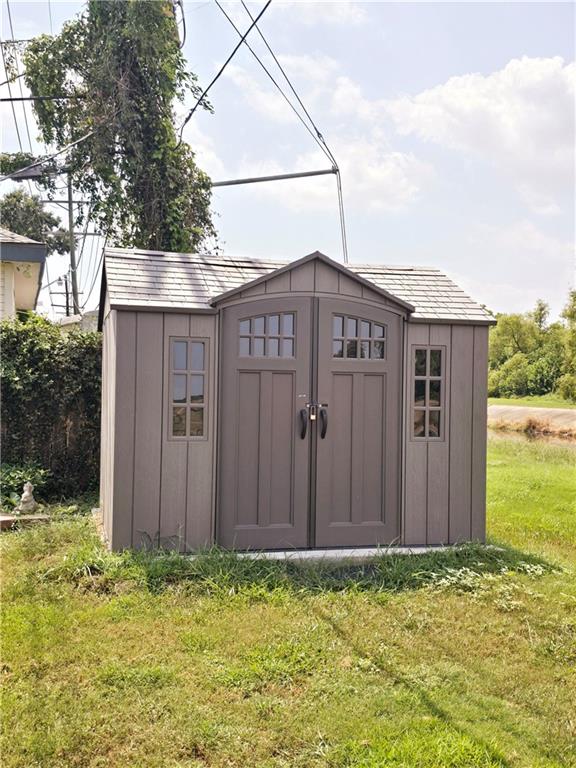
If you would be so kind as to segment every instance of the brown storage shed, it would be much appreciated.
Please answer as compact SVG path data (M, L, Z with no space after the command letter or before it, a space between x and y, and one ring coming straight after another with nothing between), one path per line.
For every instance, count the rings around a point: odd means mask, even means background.
M190 551L217 543L226 548L261 550L375 546L382 545L431 546L485 538L487 330L494 318L437 269L336 263L317 251L293 263L221 256L110 249L106 250L99 318L103 334L101 506L106 533L113 549L156 545Z

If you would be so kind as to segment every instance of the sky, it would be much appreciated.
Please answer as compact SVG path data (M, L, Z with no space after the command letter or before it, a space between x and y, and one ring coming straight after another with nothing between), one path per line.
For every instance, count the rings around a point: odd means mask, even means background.
M528 312L540 297L550 304L553 318L557 318L575 281L575 5L568 3L425 3L285 2L274 0L259 24L341 168L350 262L438 266L493 312ZM209 94L215 114L198 110L184 131L200 165L215 181L326 168L330 165L247 49L242 47ZM229 255L296 259L316 249L339 261L342 257L335 178L325 177L214 189L213 206L221 248ZM184 52L202 87L211 80L238 41L238 36L214 2L184 0L187 32ZM82 9L81 3L10 0L15 37L26 38L50 31L50 10L54 32ZM2 112L2 151L18 150L11 109ZM256 31L247 38L278 80L283 79ZM239 2L223 4L243 31L251 22ZM89 260L87 247L81 279L86 296L97 259ZM66 271L63 258L50 257L50 279ZM2 0L2 40L10 37L6 0ZM176 108L179 125L192 100ZM264 1L248 4L253 15L263 7ZM86 307L94 307L98 295L95 289ZM17 117L23 126L22 107L17 106ZM50 304L43 290L44 308Z

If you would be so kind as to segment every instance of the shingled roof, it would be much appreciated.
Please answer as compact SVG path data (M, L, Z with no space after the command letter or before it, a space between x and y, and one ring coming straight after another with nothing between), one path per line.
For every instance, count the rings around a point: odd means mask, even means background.
M111 308L182 309L210 310L215 298L287 266L290 262L242 257L235 258L218 255L183 254L109 248L105 253L105 281ZM472 299L441 271L428 267L392 266L350 263L343 267L379 289L414 307L411 320L485 324L494 322L493 316Z

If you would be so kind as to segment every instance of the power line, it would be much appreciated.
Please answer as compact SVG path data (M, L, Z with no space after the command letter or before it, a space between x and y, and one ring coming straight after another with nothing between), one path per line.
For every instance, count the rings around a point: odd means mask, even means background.
M33 153L32 141L31 139L27 114L25 104L22 105L28 141L31 153ZM16 39L15 38L12 17L10 4L10 0L6 0L8 15L10 29L12 40ZM18 82L22 103L25 100L23 92L22 81L19 77ZM16 71L19 75L19 65L16 53L15 56Z
M0 182L10 179L27 171L33 168L41 166L46 163L49 162L70 149L94 135L97 130L92 130L83 136L67 145L51 155L41 159L23 168L6 175L0 177Z
M247 36L268 8L272 0L267 0L265 5L256 18L249 27L222 66L209 84L204 90L186 117L180 129L180 143L182 140L182 135L185 127L214 84L216 83L244 41Z
M16 81L19 78L23 77L25 73L21 73L16 75L15 75L7 80L0 83L0 87Z
M324 138L312 118L309 112L305 106L281 64L264 35L258 26L252 15L245 2L241 0L243 6L251 20L253 20L256 30L263 41L291 90L304 112L314 129L319 140L326 148L332 161L337 165L335 158L327 145Z
M288 76L264 35L257 24L258 18L254 19L244 0L241 0L243 6L256 29L302 109L310 122L316 134L316 140L333 164L337 182L338 205L342 246L343 258L344 263L348 263L348 252L347 237L341 175L338 164L332 152ZM279 90L284 95L283 91L273 78L271 78ZM301 120L311 134L314 135L310 129L299 115ZM250 46L246 43L251 51L255 55ZM216 0L219 7L221 7L218 0Z
M339 215L344 264L348 262L348 252L343 195L340 169L334 156L314 121L277 57L257 24L258 19L254 20L252 15L244 0L240 0L250 19L252 19L257 31L281 72L295 97L315 130L318 140L325 149L335 168L336 173Z
M10 98L11 105L13 117L15 125L18 143L19 144L20 152L23 152L23 147L19 129L14 106L14 100ZM4 46L0 46L2 55L2 59L5 72L8 73L4 51ZM8 89L11 98L12 96L11 81L7 81Z
M94 276L91 286L86 299L84 303L80 309L84 310L88 303L90 299L96 283L98 275L100 271L107 242L105 240L97 267Z
M258 55L246 39L244 43L261 67L278 90L293 112L327 157L333 163L333 159L329 153L294 106L279 84ZM218 0L215 0L216 4L226 18L237 33L241 36L242 34L232 19Z

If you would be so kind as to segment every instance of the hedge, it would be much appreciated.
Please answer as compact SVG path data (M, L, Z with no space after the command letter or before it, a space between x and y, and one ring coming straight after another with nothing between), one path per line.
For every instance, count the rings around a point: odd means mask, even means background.
M36 315L30 315L24 319L0 322L0 357L2 416L1 421L2 463L14 466L34 465L50 471L50 480L44 491L45 496L69 497L97 488L99 469L101 367L101 334L93 332L74 331L64 336L58 325Z

